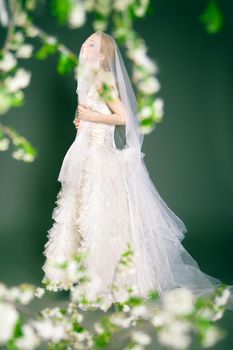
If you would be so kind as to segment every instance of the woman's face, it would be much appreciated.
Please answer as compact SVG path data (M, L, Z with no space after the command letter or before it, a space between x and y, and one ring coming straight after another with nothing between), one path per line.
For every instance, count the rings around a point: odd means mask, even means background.
M80 59L84 62L88 61L92 66L98 66L100 55L100 48L99 46L100 38L98 38L96 34L91 34L93 35L89 36L81 46Z

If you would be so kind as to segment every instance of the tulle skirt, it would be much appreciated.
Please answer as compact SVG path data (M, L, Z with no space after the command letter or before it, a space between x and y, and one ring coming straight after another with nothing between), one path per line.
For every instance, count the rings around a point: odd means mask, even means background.
M47 259L54 258L63 258L68 259L78 253L80 248L86 248L88 252L88 269L96 279L91 288L96 288L96 293L103 292L110 298L109 287L115 276L116 266L121 254L125 251L129 242L135 254L135 273L125 276L118 276L118 283L122 284L126 283L137 284L141 296L147 297L149 291L156 289L161 296L165 291L179 287L186 287L198 296L210 293L221 284L221 281L202 272L197 263L185 249L181 243L185 236L187 229L183 222L167 205L160 196L150 176L143 160L144 153L138 153L130 149L118 150L109 143L97 142L90 143L84 132L78 134L66 154L58 178L61 186L52 215L54 222L53 226L48 232L48 240L45 246L44 254ZM57 278L50 269L46 261L43 267L45 274L44 280L48 278L53 280ZM228 308L233 310L233 299L232 293Z

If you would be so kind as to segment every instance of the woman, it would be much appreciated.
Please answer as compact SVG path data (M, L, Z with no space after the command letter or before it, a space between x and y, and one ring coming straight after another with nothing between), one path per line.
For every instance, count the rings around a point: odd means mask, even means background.
M178 287L187 287L197 296L212 292L221 282L201 271L198 265L181 244L187 230L184 224L166 204L160 196L150 177L143 160L144 155L141 151L143 136L140 132L137 116L137 102L117 44L112 36L97 30L82 45L79 56L78 80L77 89L79 103L77 110L75 124L78 129L76 136L64 159L58 178L62 185L52 216L55 222L49 233L44 253L47 259L43 267L45 274L43 281L54 280L65 286L66 281L59 280L48 262L58 258L69 259L83 249L88 249L87 267L96 280L92 287L96 289L96 293L100 292L111 299L109 288L115 275L116 266L122 252L126 250L129 241L135 253L135 273L126 277L118 276L118 284L128 283L137 285L140 295L147 297L149 291L156 289L161 296L164 291Z

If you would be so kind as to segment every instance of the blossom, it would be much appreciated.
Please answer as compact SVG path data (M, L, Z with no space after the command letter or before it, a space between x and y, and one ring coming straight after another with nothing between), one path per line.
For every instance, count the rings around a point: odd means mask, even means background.
M144 346L149 344L150 342L151 344L151 339L149 335L141 331L135 331L133 332L132 333L132 340L137 343L141 345L145 345Z
M71 28L75 28L80 27L85 23L86 15L85 9L83 3L80 1L76 1L76 2L71 11L68 20L68 22Z
M38 334L43 340L51 340L55 342L58 342L62 340L67 338L67 335L65 329L65 325L61 323L62 324L54 324L51 320L47 320L33 321L31 322Z
M5 84L7 88L10 92L15 92L21 89L21 88L25 88L29 83L31 78L31 72L28 71L23 68L19 68L16 72L16 73L13 77L11 76L6 78L5 80Z
M156 116L161 117L162 117L164 113L163 109L164 107L164 103L162 98L156 98L153 104L155 110Z
M170 323L161 329L158 333L158 339L161 343L163 345L177 349L185 349L190 345L191 341L191 337L187 332L191 329L191 325L188 322L179 320L174 320L174 321Z
M10 304L6 302L0 302L0 331L1 329L0 336L0 344L3 344L9 340L12 336L13 331L18 320L19 315L16 309Z
M146 316L148 311L146 307L143 305L137 305L133 307L131 313L134 317L142 317Z
M152 116L153 111L151 107L152 106L144 106L140 111L139 115L139 119L141 120L146 119Z
M153 77L148 77L148 78L138 83L138 89L145 94L150 94L158 92L160 89L160 84L157 78L152 76Z
M19 287L13 287L8 290L7 299L7 300L15 302L15 301L20 302L20 303L25 305L29 303L33 298L34 296L33 292L33 288L29 285L24 284L26 285L22 285Z
M176 288L174 289L166 292L163 297L164 309L176 315L184 315L189 314L193 311L194 305L194 297L192 293L188 290L184 288Z
M212 346L223 337L223 332L219 330L216 326L212 325L214 326L207 327L209 328L204 332L202 340L202 346L206 347L210 347Z
M31 37L35 37L40 34L40 30L32 25L30 24L25 28L27 36Z
M5 299L6 296L8 291L6 287L3 283L0 283L0 299Z
M16 56L20 58L27 58L31 57L31 56L33 49L33 45L29 44L24 44L23 46L22 44L16 52Z
M0 70L2 70L6 72L9 71L16 66L17 62L17 60L14 56L10 51L6 51L8 52L5 52L3 57L4 58L0 59Z
M174 320L174 316L169 312L165 310L157 310L154 315L153 315L151 319L151 323L156 327L164 326L165 325L169 323Z
M36 348L37 348L40 343L40 339L36 334L34 330L30 325L26 324L22 327L23 336L17 339L16 343L17 349L28 350L32 350Z
M96 273L89 271L87 276L89 280L77 286L72 287L71 290L71 299L73 302L77 302L81 300L83 295L85 295L89 301L93 301L95 300L98 293L101 290L102 286L102 281L101 279Z
M9 139L5 137L1 139L0 142L0 151L4 151L8 149L9 147Z
M143 134L147 134L151 133L151 132L155 127L155 126L151 124L152 125L141 125L139 128L141 133Z
M158 70L158 68L154 61L151 60L146 54L146 47L141 45L137 48L130 51L129 56L134 60L137 65L141 65L148 73L153 74L157 74Z
M135 1L133 0L127 0L123 1L121 0L117 0L115 1L113 7L114 5L115 10L120 11L125 11L131 3Z
M221 306L226 305L230 296L230 292L229 289L224 289L224 291L223 291L221 296L217 296L215 299L215 303L217 306Z
M19 148L12 153L12 157L18 160L21 160L24 154L24 150L23 148Z
M45 289L40 287L38 287L35 291L34 295L39 298L40 298L44 295L45 291Z
M20 26L26 26L27 22L27 13L23 11L19 12L18 10L17 15L16 17L15 15L15 25Z

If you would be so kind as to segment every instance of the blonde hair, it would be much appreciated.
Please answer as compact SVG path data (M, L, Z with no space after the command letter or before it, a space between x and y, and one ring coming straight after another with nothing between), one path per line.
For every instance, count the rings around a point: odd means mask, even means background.
M107 71L109 66L114 59L115 47L115 42L113 38L111 36L104 32L100 31L96 31L95 34L98 34L96 35L100 36L100 52L104 54L104 58L101 65L104 70Z

